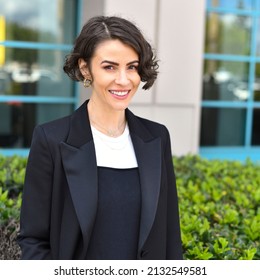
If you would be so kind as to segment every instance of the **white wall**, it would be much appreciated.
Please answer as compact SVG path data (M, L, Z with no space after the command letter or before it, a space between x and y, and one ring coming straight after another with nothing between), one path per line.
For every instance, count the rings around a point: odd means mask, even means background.
M101 0L97 7L97 1L93 0L85 0L84 4L85 6L84 21L95 14L116 15L122 16L136 23L138 27L142 30L145 36L156 49L158 58L160 61L159 76L153 88L147 92L140 89L136 95L130 108L136 114L162 123L167 126L171 134L173 154L178 155L189 153L196 153L199 146L200 112L202 71L204 30L205 0ZM86 99L86 92L82 87L82 99Z

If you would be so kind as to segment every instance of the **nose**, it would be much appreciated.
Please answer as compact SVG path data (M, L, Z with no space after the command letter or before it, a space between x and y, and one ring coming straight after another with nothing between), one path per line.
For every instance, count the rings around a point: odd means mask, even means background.
M121 85L127 85L129 83L129 79L125 70L122 70L118 72L115 80L115 83Z

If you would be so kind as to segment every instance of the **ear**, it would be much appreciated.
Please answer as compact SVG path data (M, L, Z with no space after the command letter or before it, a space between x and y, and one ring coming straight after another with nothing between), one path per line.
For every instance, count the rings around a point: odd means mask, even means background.
M78 63L79 69L83 77L86 79L90 78L91 76L89 69L87 65L87 64L84 59L80 58L79 57Z

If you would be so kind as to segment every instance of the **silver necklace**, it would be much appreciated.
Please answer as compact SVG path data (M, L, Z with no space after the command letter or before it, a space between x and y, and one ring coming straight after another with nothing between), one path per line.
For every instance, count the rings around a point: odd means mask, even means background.
M90 121L94 126L95 127L99 130L106 134L107 135L111 137L115 137L114 138L119 136L123 133L125 128L126 123L125 119L123 122L119 127L118 129L108 129L104 127L97 123L98 122L93 121L93 119L90 119Z

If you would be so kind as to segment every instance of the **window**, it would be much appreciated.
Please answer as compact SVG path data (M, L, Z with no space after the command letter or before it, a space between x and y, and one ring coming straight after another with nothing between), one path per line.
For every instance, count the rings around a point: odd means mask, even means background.
M0 0L0 122L0 152L4 154L21 153L27 153L30 146L32 132L35 125L55 119L71 113L77 105L77 89L75 85L65 74L62 69L65 57L69 52L77 30L77 21L80 1L68 0L36 0L32 1L16 0Z
M202 102L200 149L201 155L211 158L242 159L249 158L260 160L260 0L208 0L207 5L205 33L205 46Z

